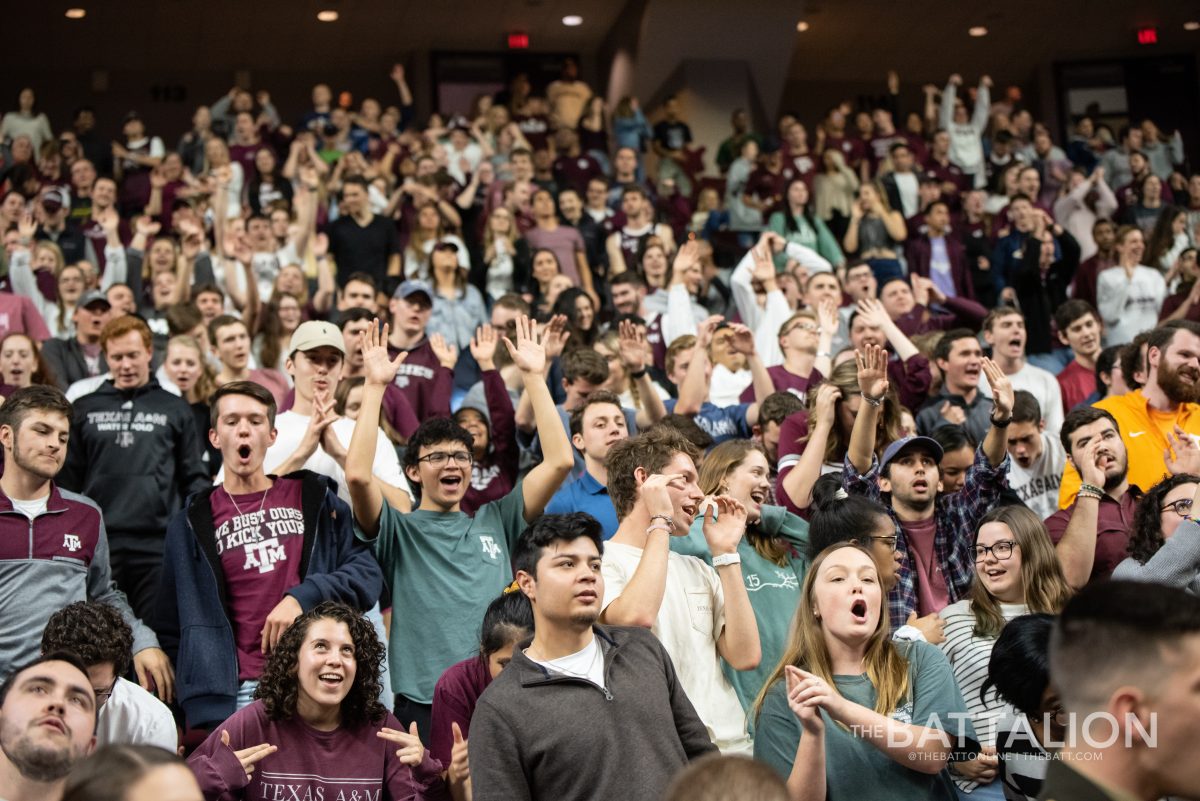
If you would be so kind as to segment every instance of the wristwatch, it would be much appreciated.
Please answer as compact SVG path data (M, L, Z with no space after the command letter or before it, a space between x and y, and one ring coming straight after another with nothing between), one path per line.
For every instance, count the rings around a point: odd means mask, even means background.
M712 564L715 569L723 566L740 564L742 560L739 553L733 552L735 553L723 554L718 556L714 556L712 560Z

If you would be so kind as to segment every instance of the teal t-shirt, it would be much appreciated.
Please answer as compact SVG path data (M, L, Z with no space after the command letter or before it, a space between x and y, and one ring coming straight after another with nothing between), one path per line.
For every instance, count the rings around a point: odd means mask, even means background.
M436 681L446 669L478 652L481 623L487 607L512 580L511 549L525 527L522 485L518 484L510 494L477 510L473 517L461 512L441 513L417 510L404 515L384 503L377 538L370 539L356 526L356 536L372 547L392 595L392 614L388 642L388 655L393 691L419 703L431 704Z
M782 566L761 555L745 537L739 544L738 552L741 557L741 571L758 627L762 657L758 668L747 671L735 670L723 661L723 670L734 689L744 709L749 712L763 684L774 670L782 656L790 633L790 625L798 605L805 573L807 569L808 523L780 506L762 506L761 528L769 536L781 536L792 548L787 565ZM703 519L698 517L694 522L687 536L671 538L670 549L676 553L698 557L711 565L712 555L703 534Z
M957 796L947 769L933 775L916 771L889 758L874 746L835 723L822 711L825 729L827 800L832 801L878 798L883 787L889 801L928 801L933 798L954 801ZM939 729L954 737L961 735L974 739L967 711L948 662L936 647L923 642L912 642L906 647L909 666L910 697L904 700L892 717L907 723ZM791 772L802 732L801 725L786 701L786 682L781 680L772 686L765 697L756 732L754 756L771 766L786 780ZM837 689L848 700L873 709L878 695L865 674L857 676L834 676Z
M797 243L815 251L835 266L845 260L841 247L832 233L820 218L814 217L815 228L802 214L795 218L797 231L787 231L784 212L778 211L771 215L768 224L769 229L781 235L786 241ZM781 252L774 256L777 269L781 271L786 267L787 253Z

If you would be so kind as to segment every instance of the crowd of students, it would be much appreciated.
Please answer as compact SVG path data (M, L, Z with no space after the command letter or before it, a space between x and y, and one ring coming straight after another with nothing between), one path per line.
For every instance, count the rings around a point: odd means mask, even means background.
M290 123L263 92L239 88L197 111L173 151L131 111L114 140L87 107L56 133L28 88L0 122L0 446L0 796L8 801L128 799L872 798L1057 799L1194 797L1200 790L1194 743L1200 653L1200 435L1200 172L1190 174L1182 139L1136 119L1117 132L1085 115L1063 143L1009 92L994 103L987 75L969 92L958 74L906 110L897 75L874 103L833 107L811 129L790 113L760 134L740 109L708 175L676 98L647 118L633 97L608 110L571 63L545 88L518 77L504 93L478 98L467 116L416 122L403 67L392 69L397 97L350 108L323 84Z

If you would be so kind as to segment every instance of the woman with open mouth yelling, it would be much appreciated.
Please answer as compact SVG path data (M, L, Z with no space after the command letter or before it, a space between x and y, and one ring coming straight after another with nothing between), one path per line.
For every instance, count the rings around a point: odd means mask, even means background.
M876 798L880 787L887 787L889 799L955 799L946 769L950 758L972 740L973 734L949 665L935 647L923 642L893 643L875 561L866 549L854 543L836 543L817 555L808 571L787 649L758 698L755 754L786 779L793 799Z
M407 731L378 700L382 690L380 679L385 650L369 620L343 603L325 601L300 617L286 630L265 669L253 703L222 723L188 759L207 799L256 799L274 796L281 786L297 798L382 797L407 801L448 798L439 763L428 754L415 732L415 724Z

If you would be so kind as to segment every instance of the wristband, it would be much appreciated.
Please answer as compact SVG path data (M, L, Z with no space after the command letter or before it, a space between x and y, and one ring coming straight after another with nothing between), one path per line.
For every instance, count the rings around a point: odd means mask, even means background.
M1083 495L1085 494L1094 496L1098 499L1104 497L1105 491L1100 487L1086 483L1082 483L1077 494Z
M873 398L866 393L862 391L861 396L864 402L873 407L880 407L885 397Z
M822 351L815 354L819 358L825 357L832 358L832 353L829 351Z
M662 531L670 535L673 533L673 528L663 524L653 524L645 530L648 537L653 531Z
M1012 415L1010 414L1009 416L998 421L994 418L990 417L989 419L992 426L998 428L1006 428L1012 423Z
M729 565L737 565L741 563L741 557L739 553L735 552L729 554L725 554L713 557L712 562L713 567L717 568Z
M647 374L647 368L643 367L641 370L634 372L630 372L629 375L632 379L639 380Z
M674 522L672 516L661 514L655 514L650 517L651 522L658 520L664 521L667 526L673 529L674 527Z

